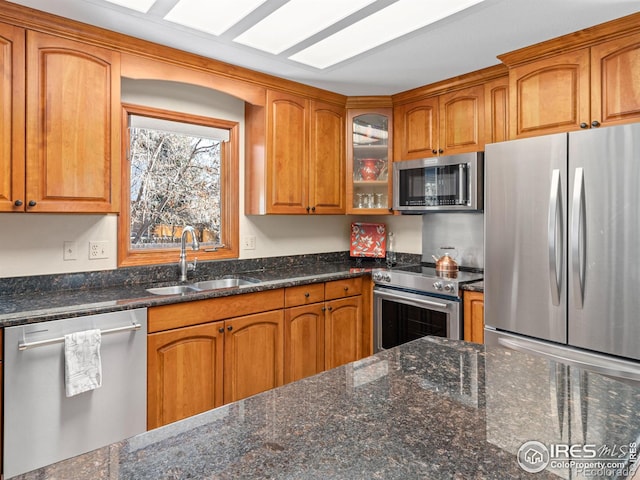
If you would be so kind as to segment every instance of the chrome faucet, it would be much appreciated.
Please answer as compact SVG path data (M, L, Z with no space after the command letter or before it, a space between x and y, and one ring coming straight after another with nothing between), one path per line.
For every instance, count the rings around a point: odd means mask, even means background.
M186 253L186 235L189 231L191 233L192 245L192 249L195 251L199 250L199 242L198 242L195 229L191 226L184 226L181 237L181 251L179 261L179 265L180 275L179 280L182 282L187 280L187 272L190 271L195 270L197 261L195 258L193 263L188 263Z

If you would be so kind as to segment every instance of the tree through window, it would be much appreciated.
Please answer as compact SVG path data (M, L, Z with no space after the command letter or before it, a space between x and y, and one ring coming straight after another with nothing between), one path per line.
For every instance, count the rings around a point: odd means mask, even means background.
M120 230L127 229L126 236L120 231L121 243L126 243L127 258L121 258L121 263L155 263L162 260L163 253L175 262L170 253L179 247L183 226L190 225L196 229L203 252L198 254L198 258L219 257L218 252L224 257L237 256L237 239L230 233L235 229L237 238L237 219L237 210L229 207L237 204L237 168L232 168L233 159L231 141L237 142L235 123L129 105L125 105L127 125L125 142L128 162L124 162L123 190L123 215L128 217L126 223L121 219ZM235 255L228 254L235 250Z

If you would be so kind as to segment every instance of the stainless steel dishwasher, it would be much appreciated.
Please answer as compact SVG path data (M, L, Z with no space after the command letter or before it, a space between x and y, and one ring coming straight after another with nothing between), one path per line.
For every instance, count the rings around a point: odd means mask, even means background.
M146 349L147 311L143 308L5 328L4 427L4 474L7 479L20 474L121 440L146 430ZM100 328L102 340L100 348L102 367L102 387L68 398L65 394L64 351L64 334Z

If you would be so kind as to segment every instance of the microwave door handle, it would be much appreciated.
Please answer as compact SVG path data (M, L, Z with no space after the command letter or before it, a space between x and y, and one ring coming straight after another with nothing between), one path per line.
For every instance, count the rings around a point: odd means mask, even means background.
M562 232L561 197L560 169L553 169L549 202L548 225L548 240L549 272L550 288L552 303L556 306L560 306L561 271L562 259L558 260L558 244L562 245L562 239L558 237L559 232ZM562 254L562 248L559 253Z
M457 205L463 205L467 204L466 188L467 182L467 164L459 164L458 169L459 169L458 180L458 194Z

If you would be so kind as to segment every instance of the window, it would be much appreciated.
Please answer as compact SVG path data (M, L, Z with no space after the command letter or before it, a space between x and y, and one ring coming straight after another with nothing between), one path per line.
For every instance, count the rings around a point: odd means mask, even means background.
M234 258L238 257L238 123L129 104L123 104L123 123L126 127L123 134L122 198L118 232L119 238L119 265L139 265L177 262L183 227L189 225L196 229L200 247L199 251L188 251L189 258L208 259Z

